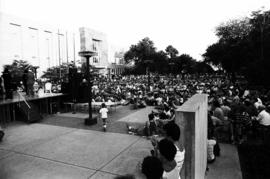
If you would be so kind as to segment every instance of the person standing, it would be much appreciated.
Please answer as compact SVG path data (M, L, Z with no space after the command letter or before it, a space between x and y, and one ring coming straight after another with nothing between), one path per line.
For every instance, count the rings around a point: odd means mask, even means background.
M28 94L26 95L34 96L34 86L35 78L34 74L31 69L29 69L27 75L27 86Z
M4 95L5 91L4 86L4 78L3 80L2 76L0 76L0 99L4 99Z
M108 110L105 104L106 103L102 103L101 108L99 112L101 116L100 116L102 120L103 124L103 130L106 131L106 127L108 126L106 126L108 115Z
M2 76L4 80L4 87L6 94L6 99L11 99L13 98L12 83L11 84L12 78L11 73L10 73L8 68L5 68L3 72L3 75Z
M22 78L23 82L24 90L25 88L25 93L28 94L27 81L28 69L27 67L24 71Z

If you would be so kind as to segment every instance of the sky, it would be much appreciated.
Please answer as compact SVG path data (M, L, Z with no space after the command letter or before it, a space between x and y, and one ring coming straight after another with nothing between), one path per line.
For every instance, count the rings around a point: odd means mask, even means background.
M158 50L164 50L170 44L179 51L179 54L188 54L198 60L202 60L201 55L204 53L208 46L216 42L215 29L218 25L229 20L249 16L252 11L258 10L264 7L264 10L270 10L270 0L166 0L0 0L1 11L23 18L38 22L55 25L61 25L67 28L74 29L81 27L87 27L104 32L107 36L109 44L113 45L115 48L128 50L132 44L136 44L145 37L149 37L154 43Z

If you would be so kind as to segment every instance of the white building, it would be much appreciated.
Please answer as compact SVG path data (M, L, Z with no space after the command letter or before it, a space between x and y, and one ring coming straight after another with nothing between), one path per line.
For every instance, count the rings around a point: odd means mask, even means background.
M26 60L32 65L41 67L38 70L38 76L40 76L47 68L61 64L67 62L76 61L80 60L78 53L80 50L80 40L79 29L75 30L66 30L60 27L55 27L34 22L9 15L0 12L0 70L3 71L3 65L10 64L16 59L19 60Z
M94 66L98 69L101 74L107 74L107 67L109 66L108 55L108 44L106 35L103 33L89 28L83 27L82 27L79 29L80 33L80 47L81 51L92 51L96 52L96 56L93 56L90 60L90 64ZM82 58L83 61L86 59Z

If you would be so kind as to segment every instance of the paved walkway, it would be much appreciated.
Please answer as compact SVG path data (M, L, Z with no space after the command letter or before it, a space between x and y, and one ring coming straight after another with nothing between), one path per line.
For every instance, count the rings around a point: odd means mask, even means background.
M85 126L79 122L77 125L86 127L84 129L80 127L75 128L73 122L70 127L63 127L56 125L41 124L35 123L36 124L13 123L5 129L6 134L3 140L0 144L0 179L27 179L48 178L52 179L57 178L66 178L103 179L112 178L118 175L123 175L128 173L135 174L136 178L143 178L139 172L138 163L146 156L150 154L151 144L147 139L140 137L125 134L110 132L99 132L98 125L92 126L93 130L89 130L89 126ZM224 178L236 178L242 179L241 175L238 156L235 146L231 145L221 144L221 156L215 162L209 166L210 170L205 178L209 179ZM128 119L132 119L137 110L133 112L126 114L120 112L118 120L112 117L111 125L116 125ZM136 115L142 115L149 109L144 109ZM58 119L55 115L51 120Z
M138 172L138 165L139 161L150 153L151 145L148 140L135 136L113 133L107 133L95 131L54 126L42 124L33 124L29 125L23 125L7 128L5 137L0 145L0 179L26 179L49 178L61 178L65 179L70 178L112 178L117 175L123 175L127 173L135 173L138 178L141 178Z

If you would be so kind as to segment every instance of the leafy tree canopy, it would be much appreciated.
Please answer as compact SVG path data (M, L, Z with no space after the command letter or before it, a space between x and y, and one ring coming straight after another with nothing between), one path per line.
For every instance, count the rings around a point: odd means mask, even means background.
M266 85L270 86L270 80L262 80L258 79L259 77L268 76L270 75L270 70L262 70L270 68L270 51L265 49L270 49L270 11L265 11L263 12L260 10L252 12L251 16L246 18L231 20L225 23L223 23L216 28L216 34L219 39L217 42L209 46L206 51L203 55L205 62L212 64L221 68L228 72L234 76L236 72L239 73L244 74L250 83L262 83ZM257 74L254 74L254 68L259 70L255 70Z
M171 45L170 45L168 46L167 46L165 50L167 54L169 57L170 58L175 58L178 54L179 53L178 50Z
M152 41L147 37L140 41L135 45L131 45L130 49L125 53L124 58L127 64L128 63L131 61L134 61L135 63L136 64L143 63L147 60L153 60L152 55L156 53L156 48L154 45L153 41Z
M12 83L17 84L15 85L19 85L20 81L22 81L22 77L25 69L34 67L27 61L23 60L15 60L10 64L4 65L4 68L8 68L12 76Z

